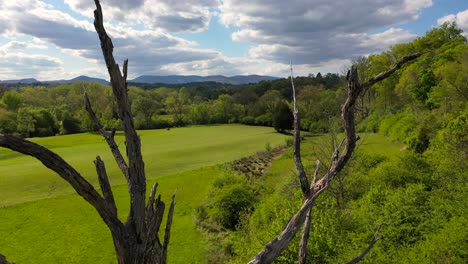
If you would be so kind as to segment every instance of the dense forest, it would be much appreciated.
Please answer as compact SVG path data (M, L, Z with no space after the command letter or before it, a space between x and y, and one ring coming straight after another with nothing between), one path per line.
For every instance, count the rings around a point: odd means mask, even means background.
M358 130L362 133L378 133L404 145L398 155L358 152L352 163L333 185L332 190L319 199L313 212L314 218L308 251L310 263L342 263L348 261L370 241L377 225L382 224L381 239L363 261L369 263L465 263L468 258L468 185L468 41L454 23L446 23L439 28L435 28L410 43L395 45L383 53L355 59L362 81L390 67L398 58L414 52L422 52L422 56L414 62L405 66L389 78L374 86L361 97L357 108ZM129 87L132 109L138 129L167 128L175 126L232 123L275 127L278 131L285 132L291 130L293 118L291 108L292 92L289 78L239 86L205 86L201 84L182 87ZM286 167L284 185L269 191L262 179L229 174L216 181L209 198L195 213L197 224L208 234L212 252L212 262L244 262L275 234L279 231L299 205L302 198L294 173ZM40 87L0 88L0 132L34 137L94 131L95 127L84 108L83 95L86 91L106 130L119 127L115 103L112 98L110 87L94 83L78 83L53 87ZM297 97L302 120L301 127L311 143L316 136L331 137L331 145L336 144L341 133L340 107L345 98L344 75L318 74L293 79L299 91ZM293 263L297 258L298 238L276 263ZM311 161L316 159L327 160L323 148L305 151L304 158ZM291 153L287 151L278 162L291 158Z

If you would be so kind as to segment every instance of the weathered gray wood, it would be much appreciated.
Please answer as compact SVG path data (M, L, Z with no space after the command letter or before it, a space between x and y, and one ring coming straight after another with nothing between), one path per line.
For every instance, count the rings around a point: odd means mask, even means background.
M122 223L117 216L117 209L108 176L103 162L99 156L94 160L103 197L98 193L94 187L71 166L55 153L42 146L14 136L0 134L0 146L34 157L40 161L47 167L54 171L74 188L76 192L94 207L108 227L111 232L119 264L133 264L166 263L168 246L175 203L175 195L173 195L165 230L164 244L161 244L158 235L164 214L165 205L159 197L155 200L157 183L153 188L147 207L146 204L146 180L140 140L134 127L128 98L126 81L127 75L128 61L124 61L123 76L120 74L120 70L113 57L113 45L104 28L101 7L99 1L95 0L96 7L95 14L95 27L101 42L101 46L111 80L112 88L117 104L119 116L123 126L126 142L126 152L128 160L128 165L114 140L115 129L109 134L104 129L92 109L89 99L85 93L85 107L101 133L106 140L113 154L115 159L126 179L130 196L130 211L126 222ZM0 260L8 263L5 258Z
M113 211L114 217L117 217L117 209L114 198L113 194L108 177L105 167L104 163L100 157L101 156L97 156L95 162L96 170L98 175L98 179L100 184L101 190L109 208Z
M16 263L9 262L6 258L6 257L0 254L0 264L14 264Z
M312 206L306 216L303 228L301 235L301 238L299 247L298 262L299 264L303 264L307 263L307 250L312 220L312 211L313 209ZM313 179L311 185L311 187L315 184L317 176L318 176L320 169L321 162L318 159L316 162L316 168L314 172Z
M339 154L340 146L337 147L333 155L331 164L329 169L321 179L314 183L310 190L309 195L304 201L301 207L291 219L279 235L269 242L264 247L249 263L270 263L287 247L298 231L304 222L307 215L313 205L315 200L321 193L327 189L331 180L342 170L349 160L356 146L356 142L360 138L356 136L355 126L354 109L356 101L364 90L368 88L372 85L387 78L404 64L419 57L421 54L412 54L401 59L390 69L377 75L361 85L358 78L357 67L353 65L347 75L347 87L348 89L347 98L341 109L341 116L345 133L344 145L344 149L341 155Z
M296 92L294 82L293 70L292 65L290 70L291 76L291 82L293 93L293 106L294 110L293 111L294 118L293 151L293 156L294 162L296 169L296 173L299 179L302 192L305 198L309 195L310 189L309 184L305 170L301 159L300 140L300 119L298 107L296 99Z
M119 149L117 144L114 139L115 133L115 129L109 134L103 127L100 121L93 110L87 94L87 93L84 94L85 108L86 110L94 122L100 133L106 141L116 161L118 166L126 178L128 183L129 176L128 173L128 166Z

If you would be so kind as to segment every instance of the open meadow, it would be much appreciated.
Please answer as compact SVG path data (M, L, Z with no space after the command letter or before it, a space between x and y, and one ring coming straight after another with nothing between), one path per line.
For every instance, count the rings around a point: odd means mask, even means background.
M17 263L115 263L115 255L110 234L107 228L93 208L72 191L67 183L34 159L0 148L0 248L3 254L7 255ZM173 192L177 190L176 210L169 253L170 263L186 263L188 255L194 263L204 260L203 238L192 222L192 211L205 196L212 180L222 173L223 167L218 165L265 149L266 144L273 146L285 143L285 136L277 133L272 128L235 125L200 126L160 130L140 131L148 181L148 185L158 181L160 185L159 191L162 195L164 201L168 201ZM101 155L106 163L121 217L125 218L124 212L128 212L128 196L124 178L118 171L105 142L99 134L80 134L76 135L31 139L50 148L79 170L83 175L97 187L96 173L93 162L96 155ZM115 140L123 145L123 139L118 135Z

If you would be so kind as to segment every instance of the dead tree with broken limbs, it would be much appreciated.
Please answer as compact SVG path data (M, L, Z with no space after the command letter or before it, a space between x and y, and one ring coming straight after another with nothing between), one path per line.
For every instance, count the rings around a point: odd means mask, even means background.
M86 109L109 146L115 160L126 179L130 196L130 209L126 221L122 222L117 215L117 208L109 181L104 163L98 155L94 161L102 195L77 171L58 155L46 148L34 143L14 136L0 134L0 146L34 157L69 183L79 195L94 207L111 232L119 264L141 264L152 263L161 264L166 263L169 240L175 202L175 193L172 197L164 233L163 241L160 241L159 233L166 205L161 201L160 196L156 197L157 184L153 185L148 201L146 201L146 180L140 140L134 127L127 90L127 77L128 61L124 61L122 73L113 56L113 43L104 29L102 11L99 0L95 0L96 9L94 13L95 19L94 24L100 40L103 54L110 77L112 88L117 105L119 118L121 120L125 137L125 145L128 164L114 140L115 131L106 132L93 110L85 93L85 105ZM300 262L305 261L305 255L312 216L311 211L317 197L327 189L331 180L344 168L354 150L358 139L355 131L354 118L354 108L357 98L374 84L387 78L404 64L417 58L421 54L412 54L401 59L389 70L381 73L362 84L358 80L357 68L353 66L347 75L348 97L342 108L342 117L345 133L345 139L334 151L329 169L318 181L319 161L311 185L302 165L300 152L299 117L296 103L294 107L295 128L294 139L294 160L304 198L302 206L286 225L281 234L265 245L262 250L249 263L271 263L289 244L300 228L304 225L300 254ZM356 263L364 257L378 239L378 233L365 251L348 263ZM4 256L0 255L0 263L9 263Z
M291 78L293 91L294 109L293 113L294 117L294 132L293 137L294 141L293 145L294 151L293 157L296 168L296 173L299 180L304 199L302 206L291 218L280 234L265 245L261 251L248 263L251 264L260 264L270 263L282 253L287 247L298 231L303 227L298 258L299 263L305 263L306 257L307 245L312 217L312 210L315 200L328 188L330 183L349 161L359 139L356 133L355 126L355 119L354 115L356 102L360 95L364 93L373 85L389 77L406 63L416 59L422 54L416 53L404 57L397 61L390 69L379 74L371 78L364 83L360 83L358 76L357 66L353 65L346 75L347 85L347 98L341 109L341 116L343 124L345 137L332 153L329 168L321 178L317 180L320 164L317 160L317 166L313 177L312 184L310 184L301 159L300 148L300 121L298 109L295 96L295 89L291 69ZM348 263L357 263L367 254L379 238L377 233L365 251L353 259ZM379 225L378 232L381 226Z
M14 136L0 134L0 146L34 157L69 183L79 195L94 207L111 232L119 264L139 264L154 263L161 264L166 263L169 240L175 202L175 193L172 197L163 237L163 241L160 241L159 233L165 209L165 203L161 201L160 196L156 196L157 184L153 185L148 202L146 202L146 179L140 141L134 126L134 122L130 110L130 104L127 92L127 75L128 59L123 63L123 75L113 56L113 45L104 27L102 11L99 0L95 0L96 9L94 13L95 20L94 25L99 37L103 54L110 77L114 98L117 102L118 114L125 136L125 144L128 163L124 158L114 139L115 131L109 133L105 131L92 109L89 99L85 94L86 109L95 123L98 129L108 144L117 164L126 179L130 196L130 209L126 221L122 222L117 215L117 208L104 163L98 155L94 161L102 195L75 169L59 156L48 149L32 142ZM2 255L0 261L6 262Z

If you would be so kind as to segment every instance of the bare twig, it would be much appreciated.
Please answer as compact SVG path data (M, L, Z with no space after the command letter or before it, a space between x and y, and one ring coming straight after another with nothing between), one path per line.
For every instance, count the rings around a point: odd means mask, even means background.
M87 93L85 91L84 98L85 104L85 108L88 113L98 129L100 133L106 141L120 169L125 176L128 182L129 175L128 174L128 166L119 149L117 144L114 139L115 135L115 129L112 129L112 132L110 134L105 130L100 121L97 117L91 106Z
M380 240L379 233L384 223L380 223L374 235L374 237L373 239L368 246L362 253L351 260L352 261L347 262L347 264L355 264L361 261L370 251L378 240Z
M105 167L104 163L101 158L97 155L95 162L96 170L98 175L98 179L100 184L101 189L103 193L104 198L113 212L115 217L117 217L117 209L114 198L113 194Z
M320 171L320 168L321 164L320 160L316 160L316 168L314 172L313 178L313 182L311 184L311 189L313 186L313 184L314 186L317 180L317 177Z
M166 259L167 255L167 250L170 239L170 231L172 224L174 211L176 194L175 192L172 197L171 203L168 214L165 231L164 241L162 249L162 258L165 259Z

